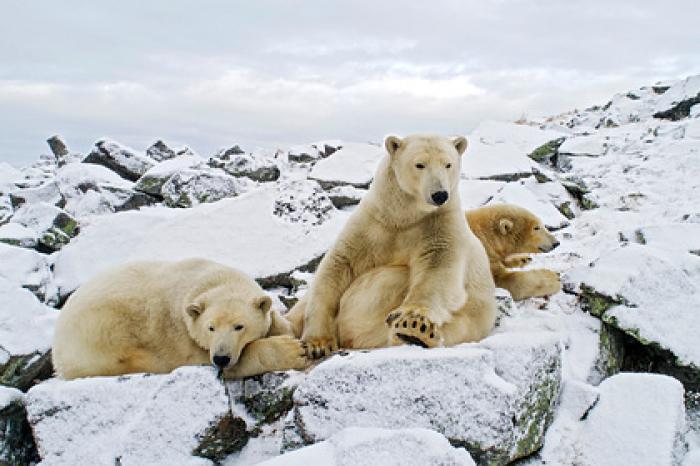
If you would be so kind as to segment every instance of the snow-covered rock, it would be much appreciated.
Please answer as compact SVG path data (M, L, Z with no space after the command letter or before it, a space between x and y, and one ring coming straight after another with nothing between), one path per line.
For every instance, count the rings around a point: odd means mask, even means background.
M38 459L30 428L26 418L26 411L24 405L24 395L20 390L0 385L0 464L7 465L22 465L35 463Z
M21 247L0 244L0 277L28 289L38 296L41 300L56 303L55 294L51 283L52 277L49 264L46 256L32 250Z
M580 156L599 157L607 154L610 138L611 137L604 134L594 134L594 135L571 137L565 140L563 144L558 149L558 153L568 156Z
M384 149L378 145L355 143L345 143L341 148L328 157L316 163L310 173L308 177L319 182L324 189L329 189L336 186L349 185L360 188L366 188L369 184L384 153Z
M696 75L687 78L672 85L658 100L655 107L656 112L653 117L674 120L679 120L689 116L691 107L700 103L700 75Z
M138 153L132 149L124 146L115 141L107 139L101 139L95 143L95 148L83 159L83 163L91 163L105 166L127 180L135 181L147 171L155 162L144 155Z
M16 187L15 182L21 180L23 176L22 172L13 166L5 162L0 162L0 193L6 193L15 188Z
M174 159L178 154L172 149L162 140L158 140L146 149L146 155L157 162L161 162L167 160Z
M204 458L218 460L241 448L247 440L246 425L243 419L232 414L224 386L213 368L191 366L177 369L167 375L137 374L119 377L97 377L67 381L54 379L35 386L26 395L27 410L41 458L45 463L54 465L105 464L139 465L146 464L212 464Z
M329 156L343 147L344 143L341 141L323 141L321 142L314 143L307 145L299 145L289 148L287 152L288 162L304 163L314 163L321 159Z
M151 168L138 179L134 187L135 190L156 196L162 196L161 190L164 184L175 174L181 171L186 171L190 169L201 169L205 167L205 160L195 154L191 156L183 156L161 162Z
M311 181L300 180L286 183L280 185L273 209L273 214L290 223L296 223L315 226L322 224L331 217L331 213L335 210L333 203L329 197L317 182Z
M246 189L246 184L240 180L220 171L187 169L187 170L179 171L170 177L161 187L161 194L166 205L170 207L190 207L200 204L214 202L229 197L237 196Z
M91 164L74 163L61 167L56 172L56 180L60 190L66 201L64 208L69 213L80 219L92 215L102 214L137 208L154 203L154 199L139 192L134 191L133 184L103 166Z
M51 250L57 250L66 245L74 237L79 233L79 226L77 220L64 210L46 203L41 202L37 203L25 205L16 211L10 221L19 224L36 232L36 238L40 244Z
M320 442L260 463L259 466L307 466L311 465L342 466L398 465L403 464L457 466L467 466L476 464L465 449L453 447L444 436L432 430L420 428L389 429L349 427Z
M680 366L684 368L683 375L677 375L685 382L700 384L700 351L697 344L697 336L700 332L700 314L696 313L700 279L700 258L688 253L635 244L626 244L613 251L609 251L588 265L575 268L567 274L567 280L580 289L586 308L608 324L621 330L644 345L663 348L672 354L663 362L671 367Z
M580 415L557 419L547 437L547 443L542 453L543 464L574 464L600 466L628 464L658 466L679 464L684 423L683 387L676 379L661 375L624 373L608 378L581 400L589 405ZM581 410L572 405L562 407L576 414ZM590 394L596 395L592 400Z
M57 284L65 295L102 270L128 261L155 259L177 260L192 257L203 257L235 267L256 278L289 272L323 254L329 247L342 226L347 214L333 210L331 218L318 227L285 222L273 214L273 206L278 193L273 187L244 194L237 198L201 205L192 209L178 210L159 207L138 211L125 212L95 218L85 227L77 238L59 252L54 261L54 272Z
M33 248L37 246L38 242L38 235L35 230L18 223L10 222L0 226L0 243L8 244L25 248Z
M245 177L257 182L271 182L277 180L280 176L281 172L276 160L259 155L249 154L232 154L229 161L219 162L215 159L210 160L210 165L218 168L222 168L225 172L235 177Z
M11 386L26 390L33 384L35 379L48 378L51 374L51 368L50 357L47 353L50 348L54 325L58 314L56 310L43 304L28 290L5 278L0 277L0 341L0 384Z
M427 350L413 347L402 347L337 355L314 368L300 384L294 395L294 429L285 430L287 448L325 440L345 428L350 426L386 428L424 427L436 430L447 437L452 444L466 447L479 463L505 463L528 455L539 449L558 395L561 372L561 350L556 335L549 333L493 335L479 344L463 345L451 348Z
M65 200L59 189L58 183L54 180L50 180L37 186L28 187L23 189L19 188L10 192L9 196L13 207L16 209L25 204L32 204L40 202L44 202L55 206L62 207L65 205Z

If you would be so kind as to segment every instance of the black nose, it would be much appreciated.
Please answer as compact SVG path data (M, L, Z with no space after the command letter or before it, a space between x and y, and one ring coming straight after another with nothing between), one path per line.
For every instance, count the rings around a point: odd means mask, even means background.
M445 191L439 191L434 193L430 196L436 205L441 205L445 203L447 201L448 197L448 193Z
M220 368L224 368L227 367L230 362L231 358L228 356L224 356L216 355L213 357L213 361L216 366Z
M559 241L555 241L552 245L552 249L553 249L559 246L560 244L560 242Z

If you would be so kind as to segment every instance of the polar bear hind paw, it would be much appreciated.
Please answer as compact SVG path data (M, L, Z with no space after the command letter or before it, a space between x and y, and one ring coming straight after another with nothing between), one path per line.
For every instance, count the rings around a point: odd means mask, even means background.
M409 307L407 308L400 308L390 314L386 321L391 330L391 340L393 345L408 344L420 346L426 348L430 348L442 345L442 336L438 328L429 318L424 315L427 309L418 307Z

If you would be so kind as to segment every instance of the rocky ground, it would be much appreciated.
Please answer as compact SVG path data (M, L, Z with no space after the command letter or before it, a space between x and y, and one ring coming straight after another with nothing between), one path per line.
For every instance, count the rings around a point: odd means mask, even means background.
M65 382L53 379L49 351L54 322L65 299L82 283L105 268L128 260L201 256L240 268L257 279L285 309L303 294L317 264L368 187L383 150L379 144L327 141L269 152L232 146L205 159L189 148L172 148L160 140L142 152L102 138L88 154L73 153L59 136L48 139L52 154L21 170L0 162L0 464L164 464L392 464L663 465L700 463L700 211L700 76L617 94L606 105L518 123L484 122L470 135L460 189L465 208L500 202L517 203L539 215L561 242L559 249L538 257L532 267L545 266L561 272L565 291L550 298L515 302L499 290L501 318L494 334L478 344L431 350L410 347L339 353L304 373L275 373L236 382L219 380L211 367L185 367L166 375L136 375Z

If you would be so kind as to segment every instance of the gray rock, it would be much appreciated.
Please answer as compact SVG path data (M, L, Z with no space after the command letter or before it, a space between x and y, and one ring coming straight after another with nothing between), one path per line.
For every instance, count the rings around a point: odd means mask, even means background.
M287 155L290 162L301 163L314 163L321 159L328 157L343 147L340 143L331 142L325 143L322 142L309 145L310 146L301 146L290 149Z
M176 152L168 146L165 142L161 140L157 140L156 142L146 149L146 155L155 161L160 162L174 158L177 156Z
M412 347L404 347L337 355L314 368L300 384L294 395L294 409L290 427L285 430L286 445L294 445L294 433L306 444L320 442L349 426L389 428L423 427L433 429L446 436L454 446L465 447L479 464L504 464L529 455L541 447L545 431L551 420L560 387L561 373L561 350L558 337L552 333L520 334L504 333L487 338L479 344L428 350Z
M154 161L149 158L139 154L128 148L114 141L104 139L96 142L95 147L83 160L84 163L91 163L105 166L127 180L135 181L154 165Z
M27 421L22 392L16 389L0 386L0 465L25 465L37 463L39 458L33 439L31 429Z
M221 168L229 174L236 177L246 177L258 182L267 182L276 181L280 176L281 172L275 160L262 157L255 157L251 154L232 154L229 161L223 164Z
M32 229L38 234L38 243L51 250L58 250L66 244L79 233L79 226L77 220L65 211L57 207L41 202L36 204L26 205L16 211L11 221Z
M330 200L337 209L358 205L362 198L367 191L350 186L339 186L331 189L327 193Z
M204 464L201 457L217 461L238 450L247 442L248 437L244 420L232 414L225 388L212 367L183 367L165 375L139 374L117 377L90 378L67 381L53 379L33 387L27 394L27 410L42 461L56 465L97 464Z
M161 191L165 204L170 207L191 207L202 203L213 202L226 198L236 196L245 190L245 185L237 179L227 174L211 170L191 170L178 171L163 184Z
M280 217L290 223L299 223L316 226L321 224L330 218L330 214L335 208L330 199L318 183L314 181L301 180L289 182L279 186L279 194L276 199L273 209L273 214Z
M293 407L292 397L298 381L291 377L291 372L273 372L249 378L227 382L227 389L232 401L242 404L259 425L271 423L286 415Z

